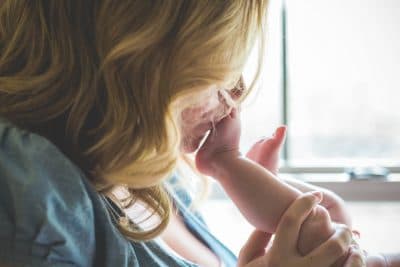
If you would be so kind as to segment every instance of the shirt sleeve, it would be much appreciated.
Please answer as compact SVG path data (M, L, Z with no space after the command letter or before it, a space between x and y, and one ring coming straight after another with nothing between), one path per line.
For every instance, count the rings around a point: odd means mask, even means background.
M0 128L0 265L4 264L12 266L91 266L95 248L94 217L92 204L83 181L83 175L77 167L70 161L51 143L46 139L40 136L15 127L2 124Z

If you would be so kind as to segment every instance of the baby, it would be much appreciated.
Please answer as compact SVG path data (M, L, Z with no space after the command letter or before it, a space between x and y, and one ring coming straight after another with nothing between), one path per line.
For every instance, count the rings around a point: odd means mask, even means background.
M258 229L270 233L274 233L281 217L285 211L290 205L302 192L284 182L275 176L277 169L277 162L280 145L284 142L285 128L279 128L272 139L257 143L253 147L248 154L248 157L258 160L258 164L241 156L238 148L240 136L240 121L235 109L231 114L218 123L196 155L196 165L199 171L206 175L214 177L221 185L248 221ZM308 253L328 239L336 232L327 209L318 205L308 217L302 226L299 237L298 246L299 252L304 255ZM385 259L378 256L367 256L367 267L386 267ZM344 252L343 257L336 262L334 266L342 266L349 252ZM346 223L350 221L343 217L342 222ZM260 157L264 153L266 157Z

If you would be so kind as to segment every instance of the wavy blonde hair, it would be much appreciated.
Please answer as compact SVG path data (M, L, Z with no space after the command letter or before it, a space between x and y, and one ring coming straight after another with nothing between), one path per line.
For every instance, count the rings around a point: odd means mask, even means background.
M124 235L135 240L147 240L156 236L167 226L172 204L161 183L174 169L180 155L179 151L180 129L178 124L180 113L189 103L180 101L189 97L193 99L208 86L217 84L223 86L238 79L257 36L262 36L268 0L133 0L129 1L97 0L74 1L66 0L49 1L9 0L1 3L0 16L0 115L21 126L48 138L76 164L83 170L99 192L105 192L114 186L123 185L138 199L144 201L160 218L160 223L146 232L122 223L120 227Z

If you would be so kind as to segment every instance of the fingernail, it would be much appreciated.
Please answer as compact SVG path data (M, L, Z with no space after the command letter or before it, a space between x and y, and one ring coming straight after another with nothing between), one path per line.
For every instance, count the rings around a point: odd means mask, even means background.
M314 191L310 192L315 198L318 203L320 203L322 200L322 192L318 191Z

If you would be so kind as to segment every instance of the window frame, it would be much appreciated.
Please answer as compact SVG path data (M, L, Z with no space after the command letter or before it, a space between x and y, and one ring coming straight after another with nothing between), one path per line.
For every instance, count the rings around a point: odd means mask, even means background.
M335 192L341 196L346 200L363 201L400 201L400 181L387 180L347 181L337 181L337 179L328 179L324 181L313 182L306 179L304 181L312 184L326 188ZM289 100L289 85L287 37L287 5L285 0L282 0L281 11L281 58L282 76L281 91L282 123L290 127L289 118L289 109L290 105ZM282 150L282 154L284 165L280 169L280 173L293 176L295 178L299 178L300 175L315 174L329 174L336 175L345 173L346 167L342 166L314 166L310 165L306 166L298 166L291 164L290 151L290 137L288 136ZM391 174L400 174L400 166L382 166L389 170Z

